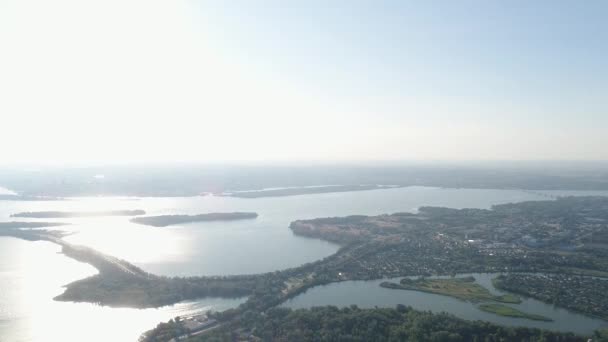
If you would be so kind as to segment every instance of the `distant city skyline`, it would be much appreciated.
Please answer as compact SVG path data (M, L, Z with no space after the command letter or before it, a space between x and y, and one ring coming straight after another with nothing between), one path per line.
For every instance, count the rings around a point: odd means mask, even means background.
M153 1L0 0L0 163L155 162L269 162L317 161L322 162L424 160L608 160L608 37L608 3L603 1L260 1Z

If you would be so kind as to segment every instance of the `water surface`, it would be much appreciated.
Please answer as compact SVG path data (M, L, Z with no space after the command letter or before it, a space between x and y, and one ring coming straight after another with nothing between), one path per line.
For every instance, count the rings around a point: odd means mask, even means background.
M48 242L31 242L0 236L0 341L22 342L79 341L105 342L110 341L136 341L142 332L150 329L160 322L168 320L178 315L184 316L210 310L223 310L237 306L246 299L228 299L208 298L155 309L110 308L86 303L54 302L52 298L63 292L62 286L68 283L98 273L92 266L75 261L60 254L60 247Z
M0 221L36 221L36 219L10 218L11 214L26 211L95 211L144 209L150 215L245 211L257 212L260 216L253 220L194 223L160 228L131 224L128 217L72 218L53 220L73 224L62 228L75 232L66 240L86 245L131 262L150 272L169 276L247 274L266 272L293 267L336 253L338 246L327 242L294 236L288 228L292 220L357 214L372 215L397 212L412 212L422 205L480 208L488 208L495 204L528 200L546 200L542 194L511 190L445 189L425 187L404 188L251 199L224 197L151 198L88 197L53 201L0 201ZM55 302L51 299L63 291L61 286L95 273L95 269L59 254L59 247L46 242L29 242L11 238L0 238L0 341L135 341L140 333L172 317L214 308L218 310L238 305L243 300L209 299L158 309L143 310L131 309L112 309L89 304ZM608 195L608 192L547 192L553 195ZM336 293L336 299L347 293ZM364 301L365 296L354 296Z
M537 314L553 319L552 322L535 321L526 319L505 317L481 311L472 303L446 296L410 290L396 290L384 288L378 285L388 279L368 281L348 281L315 287L287 301L283 306L293 308L307 308L315 306L332 305L343 307L354 304L362 308L384 307L394 307L398 304L408 305L418 310L437 312L446 312L467 320L482 320L508 326L522 326L577 333L582 334L590 334L596 329L608 327L608 322L602 320L589 317L547 304L531 298L523 298L522 304L504 304L528 313ZM492 285L491 280L498 274L464 274L457 277L473 275L477 282L499 296L506 293L497 289ZM387 281L399 282L400 278L391 278Z
M339 246L324 241L294 236L288 227L293 220L358 214L369 215L399 212L412 212L422 205L445 206L456 208L488 208L495 204L528 200L542 200L547 198L539 194L513 190L463 189L447 189L424 187L408 187L404 188L251 199L212 196L177 198L74 198L69 200L32 202L4 201L0 211L0 220L9 220L10 214L22 211L58 210L63 211L91 211L141 209L146 210L149 215L174 214L194 214L214 212L249 211L260 213L258 219L226 222L202 222L159 228L133 224L125 217L54 219L74 223L68 229L79 233L67 238L71 242L85 244L101 251L127 260L151 272L168 276L246 274L266 272L293 267L325 257L336 252ZM608 192L573 192L577 194L597 194L608 195ZM572 192L544 192L555 194L567 194Z

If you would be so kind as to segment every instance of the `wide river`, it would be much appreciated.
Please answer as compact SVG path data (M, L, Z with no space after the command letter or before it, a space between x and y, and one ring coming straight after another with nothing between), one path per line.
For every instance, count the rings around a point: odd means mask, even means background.
M54 221L71 223L66 229L77 233L66 238L71 242L87 245L106 253L125 259L153 273L165 275L217 275L255 273L284 269L328 256L337 250L338 246L322 241L294 236L288 228L289 222L298 219L359 214L372 215L397 212L412 211L423 205L442 206L457 208L488 208L495 204L548 199L542 194L511 190L448 189L424 187L405 188L268 198L246 199L214 196L179 198L74 198L58 201L0 201L0 221L11 221L10 214L26 211L94 211L136 209L146 210L148 215L171 214L192 214L212 212L251 211L259 213L258 219L229 222L192 223L174 227L156 228L134 224L124 217L60 219ZM50 243L22 241L14 238L0 237L0 341L135 341L140 333L176 315L185 315L211 309L218 310L236 306L244 300L206 299L152 310L114 309L88 304L63 303L52 301L53 297L62 292L61 286L95 273L91 266L74 261L58 253L60 248ZM544 191L550 195L603 195L608 196L608 192L592 192Z

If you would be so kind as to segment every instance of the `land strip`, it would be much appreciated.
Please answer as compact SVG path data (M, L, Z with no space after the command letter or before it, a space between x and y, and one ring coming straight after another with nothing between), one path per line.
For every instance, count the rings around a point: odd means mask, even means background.
M229 213L213 213L194 215L168 215L154 216L138 217L131 219L131 222L150 226L161 227L186 223L213 221L225 221L249 219L254 219L258 217L258 213L248 212L233 212Z
M370 190L387 189L399 187L400 186L374 185L329 185L327 186L295 187L291 188L285 188L262 190L242 191L229 192L223 195L226 196L244 198L278 197L313 194L332 193L342 192L361 191Z
M532 314L520 311L512 307L500 304L482 304L477 307L483 311L495 314L502 316L516 318L521 318L540 321L552 321L552 319L546 317L541 315Z
M159 276L149 273L126 261L105 254L88 247L72 244L62 239L64 234L58 231L13 229L3 231L5 236L11 236L31 241L48 241L61 246L63 254L78 261L90 264L100 272L90 277L73 282L65 286L65 292L54 299L60 301L86 302L115 307L153 308L176 303L181 301L206 297L217 297L234 298L248 296L256 286L258 276L247 276L189 277L167 277Z
M147 213L143 210L115 210L113 211L85 211L81 212L75 211L48 211L26 212L17 213L11 215L11 217L30 218L67 218L90 217L118 216L131 216L144 215Z

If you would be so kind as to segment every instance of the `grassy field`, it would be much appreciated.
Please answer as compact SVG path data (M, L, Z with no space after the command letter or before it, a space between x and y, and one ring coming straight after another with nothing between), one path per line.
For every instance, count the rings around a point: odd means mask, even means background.
M448 296L467 301L476 302L491 301L505 303L512 303L516 304L521 302L520 298L514 295L508 295L496 296L490 293L489 290L476 283L474 277L465 277L463 278L435 279L415 279L403 278L399 284L396 283L384 282L379 286L392 289L399 289L419 291Z
M526 313L518 310L514 308L500 304L483 304L478 306L479 309L483 311L496 314L502 316L518 318L523 318L532 320L543 321L552 321L552 319L539 315Z

